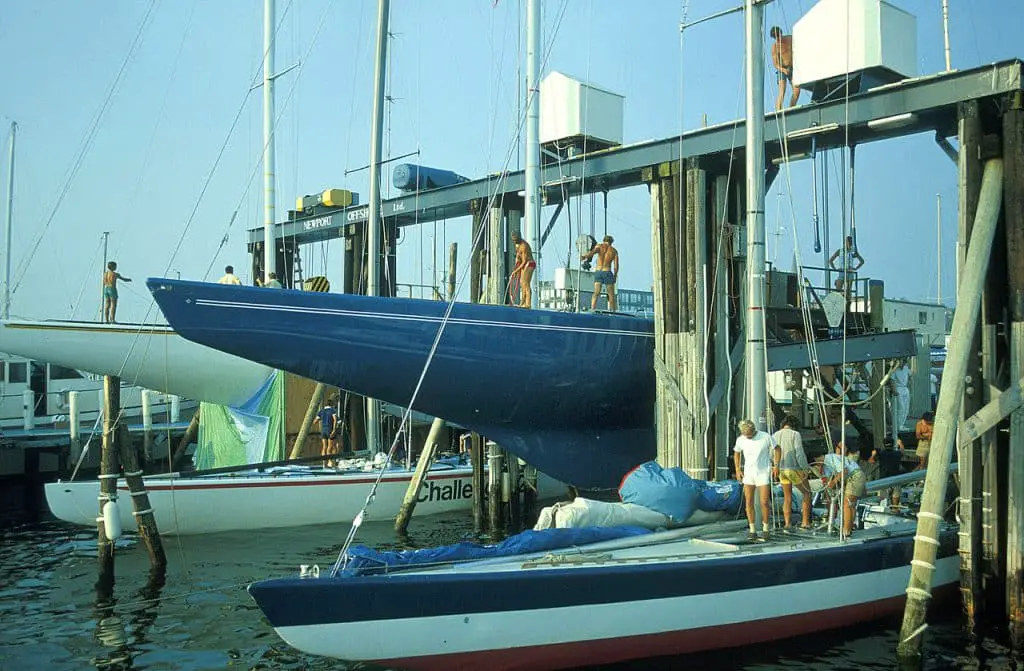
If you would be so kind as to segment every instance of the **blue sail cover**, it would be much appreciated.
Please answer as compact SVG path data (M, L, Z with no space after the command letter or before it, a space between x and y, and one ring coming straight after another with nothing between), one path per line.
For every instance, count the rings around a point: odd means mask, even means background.
M391 568L429 565L441 563L519 555L553 550L651 533L649 529L627 526L610 528L596 527L561 529L528 530L512 536L497 544L487 545L471 542L462 542L447 546L400 551L380 551L361 545L350 547L346 569L339 574L346 577L387 572Z
M742 485L736 481L708 482L691 478L680 468L664 468L654 461L648 461L629 472L623 480L619 491L622 502L641 505L669 517L675 525L683 523L697 510L708 512L726 511L731 512L738 510L742 496Z

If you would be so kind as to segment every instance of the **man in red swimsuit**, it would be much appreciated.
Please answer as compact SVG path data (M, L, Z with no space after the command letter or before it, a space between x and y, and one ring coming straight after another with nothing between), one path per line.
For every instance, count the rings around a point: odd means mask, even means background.
M521 288L521 299L519 307L532 308L532 278L536 268L536 262L533 257L531 245L522 238L518 232L511 232L511 239L515 246L516 251L514 268L512 272L513 277L518 275Z

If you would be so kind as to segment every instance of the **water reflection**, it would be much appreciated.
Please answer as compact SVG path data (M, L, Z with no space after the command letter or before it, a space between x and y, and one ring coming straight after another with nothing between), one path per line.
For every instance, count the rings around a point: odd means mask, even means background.
M166 582L166 566L151 567L146 583L132 597L122 610L130 609L129 621L131 625L132 637L130 642L124 618L116 612L117 600L114 593L115 577L113 562L101 562L95 587L96 595L93 610L95 624L94 639L105 648L111 648L92 658L91 662L95 667L115 671L134 669L133 661L149 641L148 633L158 614L161 592Z

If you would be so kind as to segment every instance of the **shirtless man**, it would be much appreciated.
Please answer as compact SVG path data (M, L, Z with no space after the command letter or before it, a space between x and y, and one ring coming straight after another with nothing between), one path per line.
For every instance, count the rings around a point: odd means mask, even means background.
M511 275L514 277L518 275L521 289L521 299L519 307L532 308L532 279L536 266L531 247L516 231L511 234L511 239L515 246L515 264Z
M770 35L775 41L772 46L772 58L773 64L778 74L778 92L775 109L780 110L782 106L788 84L792 86L792 95L788 106L793 107L797 102L802 89L792 83L793 69L792 46L792 36L783 34L781 28L775 26L770 29Z
M118 299L118 293L116 284L118 279L125 282L131 282L132 280L119 274L116 270L117 266L116 262L110 261L107 265L107 269L103 275L103 294L104 300L103 321L107 323L116 323L116 311Z
M613 312L617 310L617 300L615 290L615 286L619 269L619 256L617 250L612 246L613 236L605 235L601 244L596 245L589 253L581 255L581 260L588 261L596 255L598 259L591 309L596 311L598 302L602 289L602 285L607 286L608 302L609 310Z

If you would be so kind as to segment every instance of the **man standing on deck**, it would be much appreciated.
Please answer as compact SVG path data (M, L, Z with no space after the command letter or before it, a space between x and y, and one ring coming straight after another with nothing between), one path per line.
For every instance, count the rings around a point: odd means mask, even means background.
M614 240L612 236L605 235L602 242L594 247L591 251L581 256L581 260L588 262L596 255L598 259L598 266L595 272L595 281L591 307L592 311L597 309L597 305L603 285L607 287L608 301L609 310L613 312L617 311L617 300L615 287L619 270L619 256L617 251L612 245Z
M769 434L757 430L755 425L749 418L740 422L738 426L740 433L736 440L734 448L734 462L737 478L743 483L749 529L748 540L764 542L768 540L770 508L770 488L773 440ZM757 535L755 528L755 509L754 500L755 491L759 498L761 513L762 529L761 536Z
M537 265L533 256L531 246L522 238L518 232L512 232L511 239L515 247L515 263L511 276L519 278L521 297L519 306L528 309L532 307L532 278Z
M829 268L841 272L840 278L837 280L837 290L844 290L847 297L854 290L855 274L865 263L864 259L855 248L852 236L846 236L843 247L835 251L829 259ZM838 283L842 281L842 288ZM836 261L840 262L837 267Z
M335 453L334 440L337 429L337 415L329 400L324 402L322 408L314 419L314 426L319 424L321 436L321 457L326 457ZM333 462L325 460L324 465L330 467Z
M791 531L792 503L792 492L794 485L801 494L801 530L811 529L811 504L812 495L809 485L809 467L803 447L801 434L796 430L797 420L791 415L786 415L783 420L781 429L772 436L775 444L773 459L773 463L783 490L784 501L783 512L785 525L783 531L787 533Z
M103 321L107 323L116 323L116 313L118 298L118 293L116 285L117 281L131 282L132 280L117 273L117 263L111 260L107 265L107 269L104 273L103 278L103 294L104 300Z
M281 282L277 278L276 273L270 272L268 275L268 280L262 285L266 288L274 288L279 289L283 288Z
M225 267L225 275L221 277L218 281L219 284L224 284L241 285L241 282L234 272L233 266L229 265Z
M774 25L770 30L770 36L775 40L772 46L772 61L778 75L778 93L775 107L776 111L781 109L787 88L787 84L792 86L792 95L789 103L789 107L795 106L802 90L792 82L793 70L792 35L784 35L780 27Z
M909 411L910 399L910 391L909 387L911 371L904 359L890 375L890 384L892 392L893 431L894 435L904 430Z

